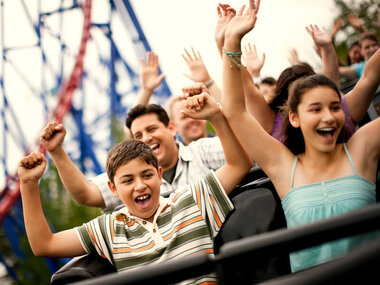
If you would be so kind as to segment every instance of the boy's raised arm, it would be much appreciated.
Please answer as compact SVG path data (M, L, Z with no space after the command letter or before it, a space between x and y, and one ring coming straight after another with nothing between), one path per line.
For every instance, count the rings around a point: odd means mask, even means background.
M216 173L226 193L229 194L244 177L248 172L252 165L251 161L232 131L219 106L213 98L209 95L208 91L204 91L199 95L192 96L186 99L185 107L182 111L183 114L194 119L204 119L209 121L214 128L221 142L224 151L226 162L223 166L216 171ZM201 90L207 90L205 86Z
M71 160L65 151L62 145L66 132L63 125L56 122L51 122L45 127L40 136L41 143L50 154L57 168L60 177L66 189L79 204L95 207L103 208L105 207L105 203L99 189L96 184L88 180L85 176Z
M24 219L28 239L33 252L36 256L55 257L69 257L78 256L86 253L74 229L69 230L54 234L52 233L44 215L40 200L38 182L46 168L46 159L42 154L36 152L27 156L20 161L18 167L18 174L20 181L20 185L22 200Z

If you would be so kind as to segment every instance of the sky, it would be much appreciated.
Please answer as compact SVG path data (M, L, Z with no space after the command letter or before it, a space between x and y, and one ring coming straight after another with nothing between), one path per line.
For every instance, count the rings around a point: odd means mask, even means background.
M153 50L158 54L161 68L173 94L181 93L182 87L192 83L184 74L189 73L188 67L182 57L184 50L192 48L200 52L204 62L211 76L220 87L221 85L221 62L214 40L214 30L217 19L216 8L219 2L214 0L130 0L144 32ZM320 60L314 51L313 43L305 28L308 24L316 24L330 30L335 16L334 0L262 0L255 29L243 38L243 45L248 43L255 44L260 55L265 51L266 59L261 76L272 76L276 78L284 68L289 66L289 51L293 48L298 52L300 60L308 62L318 71L321 67ZM12 67L6 66L5 75L3 70L4 64L0 58L1 74L4 78L5 91L25 134L25 143L36 145L38 141L38 136L44 124L41 110L42 106L38 98L38 86L48 84L52 79L52 75L47 73L43 79L37 59L41 56L38 48L27 48L7 54L8 58L20 69L32 87L23 84ZM22 0L7 0L3 2L4 11L4 26L1 26L1 42L6 46L27 46L36 43L35 33L28 21L27 13L23 13ZM82 26L82 16L78 10L66 13L62 18L54 17L47 19L52 35L59 26L60 20L65 23L64 37L74 43L69 51L75 54L80 41ZM118 35L114 40L125 46L120 50L135 70L139 70L140 61L131 51L130 40L122 23L117 19L112 26L113 32ZM91 57L97 48L101 49L108 44L98 42L97 45L93 44L86 49L86 68L96 73L98 84L106 85L104 72ZM92 0L92 22L100 23L109 17L109 2L105 0ZM25 2L31 17L35 22L39 3L44 11L54 10L61 1L43 0L30 0ZM46 36L42 46L48 47L48 55L53 69L59 67L59 47L57 43L49 40L49 31L45 31ZM22 156L16 145L8 144L8 149L4 150L0 139L0 150L9 152L8 165L11 170ZM248 2L241 0L231 0L226 2L237 10ZM86 104L94 110L100 105L100 99ZM64 70L71 70L73 59L68 59L64 66ZM93 93L97 86L88 86L86 92ZM95 37L99 30L93 29L91 34ZM0 185L4 180L4 176L0 176ZM62 1L67 4L72 1ZM9 128L16 128L14 124Z
M133 3L136 13L152 47L159 56L162 69L165 74L173 93L181 92L182 86L192 83L182 74L190 72L182 58L183 49L192 47L200 53L210 74L220 86L221 82L221 64L214 40L214 30L217 19L216 7L219 1L210 0L206 1L198 0L179 0L175 1L169 0L154 1L150 0L134 0ZM336 11L333 0L262 0L257 22L253 31L246 35L243 41L243 45L248 43L255 44L260 55L265 51L266 61L262 70L262 75L277 77L283 69L289 66L288 56L291 49L296 49L301 60L309 62L315 69L320 69L320 61L314 50L312 41L305 28L308 24L314 24L331 29ZM237 10L244 4L249 2L241 0L232 0L224 3L228 3Z

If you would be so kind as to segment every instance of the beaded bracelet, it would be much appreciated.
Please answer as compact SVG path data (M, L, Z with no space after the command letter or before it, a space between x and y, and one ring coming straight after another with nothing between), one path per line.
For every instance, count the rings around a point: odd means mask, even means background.
M227 55L228 59L234 63L238 68L240 71L241 65L241 57L242 53L241 51L237 52L229 52L223 49L222 48L223 53ZM232 65L229 66L232 68Z

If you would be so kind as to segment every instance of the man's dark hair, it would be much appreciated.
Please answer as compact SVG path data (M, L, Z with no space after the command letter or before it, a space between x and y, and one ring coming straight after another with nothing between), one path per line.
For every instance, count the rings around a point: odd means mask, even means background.
M159 120L160 121L167 127L169 123L170 120L167 113L164 108L156 104L152 104L146 105L139 104L129 110L128 115L127 113L126 124L127 128L130 129L131 127L132 122L137 118L143 115L153 113L157 115Z

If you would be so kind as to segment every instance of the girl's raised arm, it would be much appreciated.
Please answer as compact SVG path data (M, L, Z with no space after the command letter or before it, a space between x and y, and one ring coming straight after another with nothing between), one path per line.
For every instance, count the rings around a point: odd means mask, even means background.
M224 93L223 100L223 111L233 130L238 139L249 155L266 173L271 179L277 190L286 188L280 184L284 181L283 177L288 176L290 182L290 170L294 157L290 151L280 142L270 136L250 114L246 110L243 87L242 88L240 59L241 53L241 40L245 34L252 30L256 22L260 1L255 2L251 0L249 8L242 7L235 17L231 20L226 29L223 53L223 89ZM289 171L282 171L282 169L289 169Z

